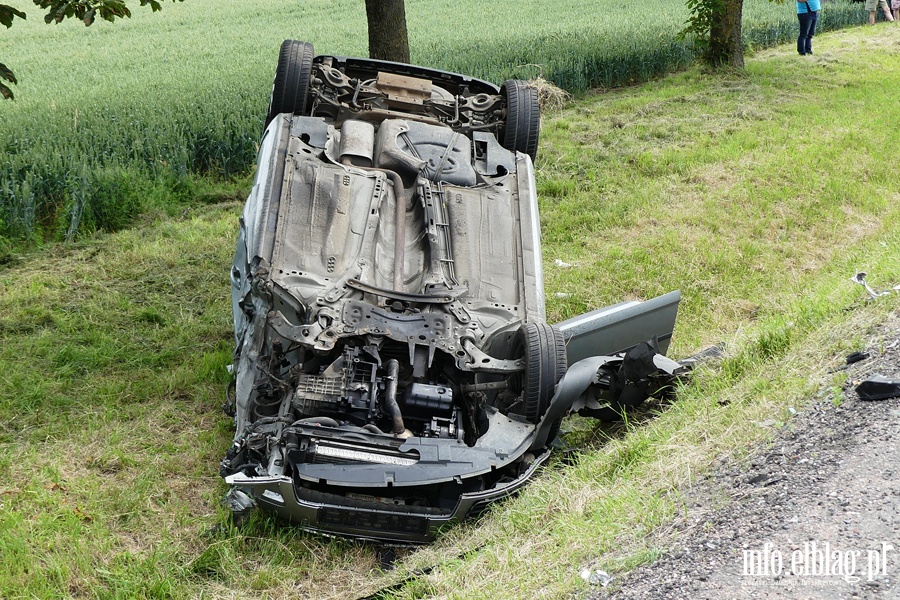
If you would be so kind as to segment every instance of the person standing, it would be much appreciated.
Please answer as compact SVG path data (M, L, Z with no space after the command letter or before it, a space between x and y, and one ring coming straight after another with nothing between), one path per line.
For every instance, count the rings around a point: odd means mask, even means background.
M814 35L817 21L818 12L821 8L821 4L820 0L797 0L797 12L799 23L799 34L797 44L798 53L802 56L807 54L812 55L812 39Z
M886 20L890 22L895 21L888 6L886 0L866 0L865 5L865 10L869 11L869 25L875 25L876 8L879 7L883 10Z
M900 0L891 0L891 5L893 17L894 21L900 21Z

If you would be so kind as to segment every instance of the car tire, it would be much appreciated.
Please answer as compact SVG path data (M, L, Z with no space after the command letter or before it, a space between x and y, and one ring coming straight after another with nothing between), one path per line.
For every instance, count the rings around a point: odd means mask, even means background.
M269 106L265 122L266 128L277 114L286 113L297 115L303 115L306 108L312 64L315 54L313 45L309 43L295 40L285 40L281 47L277 64Z
M501 95L506 103L507 112L505 124L501 132L501 144L505 149L526 153L534 162L537 153L540 127L540 113L537 89L522 80L507 80L501 88Z
M532 423L538 423L545 413L553 396L555 388L565 372L567 361L565 342L562 334L557 328L545 323L525 323L518 332L514 346L524 356L525 370L521 377L522 408L525 418Z

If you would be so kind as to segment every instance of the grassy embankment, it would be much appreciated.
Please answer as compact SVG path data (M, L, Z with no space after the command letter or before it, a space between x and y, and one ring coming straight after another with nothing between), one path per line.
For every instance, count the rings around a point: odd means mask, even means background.
M894 165L900 141L888 111L900 86L900 28L882 25L819 36L814 57L798 58L790 46L758 53L744 75L712 76L695 69L659 81L583 99L545 121L539 175L549 311L554 320L625 298L646 297L680 287L685 296L672 352L681 356L715 341L728 342L728 357L720 367L702 370L671 407L657 407L656 417L617 433L575 420L566 440L581 448L573 466L553 465L518 497L498 505L483 520L455 528L433 546L403 554L394 572L378 572L375 549L339 540L320 539L258 517L243 532L214 528L225 521L216 466L232 435L220 409L231 345L228 273L239 203L229 199L122 231L40 251L0 269L0 597L206 598L353 598L397 582L421 567L436 566L428 575L415 576L383 597L412 598L427 594L464 598L564 597L585 585L577 573L589 563L616 573L659 552L645 535L683 509L676 491L719 455L737 452L772 431L754 423L789 421L788 406L800 408L821 388L838 403L840 379L826 370L864 342L867 326L900 306L895 295L866 305L863 290L847 281L856 270L868 270L874 287L900 282L900 178Z
M30 1L16 0L11 3L28 11L29 19L3 31L2 61L14 68L20 80L16 102L0 102L0 260L24 240L73 238L78 232L119 230L141 212L163 209L173 213L211 184L200 175L216 180L239 178L252 164L280 43L287 37L311 41L321 52L363 56L366 51L366 27L362 0L250 0L239 2L200 0L165 5L158 15L136 7L134 18L113 24L99 22L87 30L77 21L47 27ZM640 81L683 67L692 59L686 44L674 39L688 17L684 0L653 0L641 9L615 0L593 1L589 11L577 0L493 2L489 11L477 0L449 3L430 0L411 0L407 3L413 61L485 78L498 83L509 78L531 78L539 74L570 91ZM746 0L745 31L748 46L759 47L792 37L796 24L792 6L761 0ZM820 29L841 27L864 21L861 4L832 0L821 17Z

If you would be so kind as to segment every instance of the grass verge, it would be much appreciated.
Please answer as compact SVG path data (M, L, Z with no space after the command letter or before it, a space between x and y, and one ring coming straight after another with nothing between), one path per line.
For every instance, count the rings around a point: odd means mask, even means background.
M677 491L720 455L740 452L772 431L756 423L790 421L788 407L801 408L814 391L835 386L827 367L863 343L866 328L900 306L895 296L867 305L862 289L847 280L856 270L866 270L875 288L900 282L900 186L883 159L900 151L897 129L884 127L885 112L900 84L900 29L880 25L816 37L816 56L800 59L789 47L765 51L750 61L745 75L717 76L694 70L650 84L581 100L545 122L539 177L549 311L554 320L615 301L681 288L685 297L672 351L681 356L712 342L725 341L730 350L720 367L701 370L672 406L653 406L654 413L615 431L573 419L567 439L580 447L572 465L555 464L514 499L498 505L480 521L453 528L434 545L402 554L395 570L381 573L373 547L316 538L259 515L240 533L223 526L217 465L231 438L227 418L219 412L231 349L228 271L239 204L226 198L135 228L32 254L0 267L0 579L0 597L245 598L354 598L391 586L384 598L452 597L463 598L566 597L584 588L578 572L589 563L616 572L653 557L660 551L644 538L682 508Z

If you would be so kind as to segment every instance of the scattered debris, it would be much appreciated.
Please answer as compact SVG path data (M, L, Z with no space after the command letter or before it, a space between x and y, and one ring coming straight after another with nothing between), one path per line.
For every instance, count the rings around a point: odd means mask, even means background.
M554 295L558 298L567 298L571 296L571 294L570 293L558 292Z
M866 359L870 357L870 354L867 352L854 352L846 357L846 364L849 365Z
M397 560L397 553L396 548L388 546L380 546L376 549L376 553L380 569L384 572L391 571L394 567Z
M890 291L877 292L872 289L865 280L867 273L865 272L857 272L851 279L851 281L864 287L872 299L878 298L878 297L890 294ZM900 285L898 285L893 288L895 290L900 290Z
M875 374L860 383L856 388L856 392L861 400L880 400L897 397L900 397L900 380L893 379L889 379L879 374Z
M614 578L604 571L600 570L596 570L584 569L581 573L581 577L591 585L599 585L605 588Z
M568 263L563 261L559 259L554 259L554 264L559 267L564 268L569 268L573 266L571 263Z
M604 368L597 371L592 379L592 386L597 392L580 396L572 405L571 411L583 416L609 421L619 421L628 409L638 406L649 397L655 397L662 400L671 397L677 382L689 374L691 367L665 357L659 354L658 339L654 339L638 344L626 352L610 357ZM607 394L598 390L608 390Z
M724 358L725 354L725 346L724 342L720 342L701 351L687 358L677 361L683 366L693 368L698 364L707 361L715 361Z

